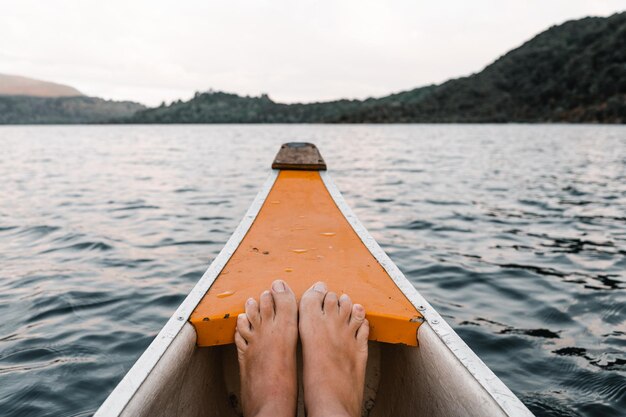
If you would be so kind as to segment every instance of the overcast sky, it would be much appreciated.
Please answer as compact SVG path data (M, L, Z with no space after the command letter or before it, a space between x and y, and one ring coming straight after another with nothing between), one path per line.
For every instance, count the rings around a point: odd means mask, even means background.
M513 1L492 0L408 1L378 0L287 0L255 1L182 0L176 1L102 0L24 0L16 1L0 0L0 73L23 75L72 85L86 94L114 99L130 99L151 105L191 97L195 91L213 89L252 95L267 93L275 100L284 102L311 101L379 96L477 72L498 57L554 24L590 15L607 16L626 8L623 0L535 0Z

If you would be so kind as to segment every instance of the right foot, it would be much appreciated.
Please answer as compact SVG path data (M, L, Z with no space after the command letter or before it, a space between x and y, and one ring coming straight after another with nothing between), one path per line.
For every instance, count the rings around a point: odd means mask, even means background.
M283 280L275 280L272 285L272 290L263 292L258 302L252 298L248 299L245 305L245 313L238 316L235 338L241 377L241 395L244 417L292 417L296 414L297 390L296 350L298 334L297 319L298 312L295 295Z
M368 348L369 323L365 318L364 306L352 303L349 297L345 294L338 298L336 293L328 292L325 283L319 282L304 293L300 302L299 330L303 353L303 382L305 407L309 417L336 417L340 416L359 417L361 413Z

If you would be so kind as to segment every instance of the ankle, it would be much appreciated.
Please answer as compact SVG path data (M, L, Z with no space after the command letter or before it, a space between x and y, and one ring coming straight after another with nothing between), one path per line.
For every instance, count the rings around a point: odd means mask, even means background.
M307 413L307 417L356 417L358 416L353 416L349 413L346 411L337 411L335 412L325 412Z
M360 411L353 414L346 409L345 406L339 403L332 403L326 402L322 404L317 404L313 407L306 407L307 411L307 417L360 417Z
M273 402L268 402L262 406L259 410L256 410L249 415L244 414L244 417L296 417L296 410L294 406L292 411L289 407L282 406Z

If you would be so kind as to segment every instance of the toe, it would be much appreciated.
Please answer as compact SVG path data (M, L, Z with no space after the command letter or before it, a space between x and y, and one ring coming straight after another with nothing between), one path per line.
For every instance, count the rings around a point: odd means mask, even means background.
M277 280L272 283L272 295L276 312L276 316L284 316L289 317L297 315L297 304L295 295L289 286L283 280Z
M239 314L237 319L237 323L236 328L237 332L248 342L251 340L252 332L251 324L246 314Z
M250 298L246 301L245 308L245 312L247 316L249 321L251 324L253 329L259 327L261 323L261 318L260 314L259 305L254 298Z
M241 353L245 352L248 346L247 342L246 341L241 334L237 331L235 333L235 342L238 352Z
M323 304L324 298L327 292L327 288L324 282L317 282L303 294L300 303L300 312L317 312L321 313Z
M369 334L369 322L366 318L361 324L357 331L356 336L357 341L360 346L364 346L367 347L367 343Z
M350 298L347 294L342 294L339 298L339 314L342 319L347 323L349 321L351 313L352 307L352 302Z
M336 315L338 312L339 307L338 304L338 298L336 293L331 291L327 293L324 300L323 309L326 315L327 314L332 314Z
M273 320L274 314L274 305L273 298L270 291L264 291L260 297L260 307L261 321L266 321Z
M365 311L362 305L358 304L354 304L352 308L352 312L349 325L351 331L356 335L357 330L358 330L365 319Z

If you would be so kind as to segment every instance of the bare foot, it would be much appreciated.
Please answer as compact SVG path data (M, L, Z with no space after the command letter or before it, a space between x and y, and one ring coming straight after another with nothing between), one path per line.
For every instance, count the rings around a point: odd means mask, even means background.
M270 416L275 417L292 417L296 414L297 391L296 349L298 336L297 317L298 313L295 295L284 281L277 280L272 283L272 289L261 294L259 302L251 298L246 301L245 313L238 316L235 340L237 348L241 379L241 393L244 417Z
M300 313L299 328L303 352L303 381L305 406L308 417L329 417L342 416L359 417L361 413L368 348L369 323L365 318L365 312L362 306L358 304L353 305L349 297L345 293L338 299L336 293L328 292L325 283L318 282L303 294L299 308Z

